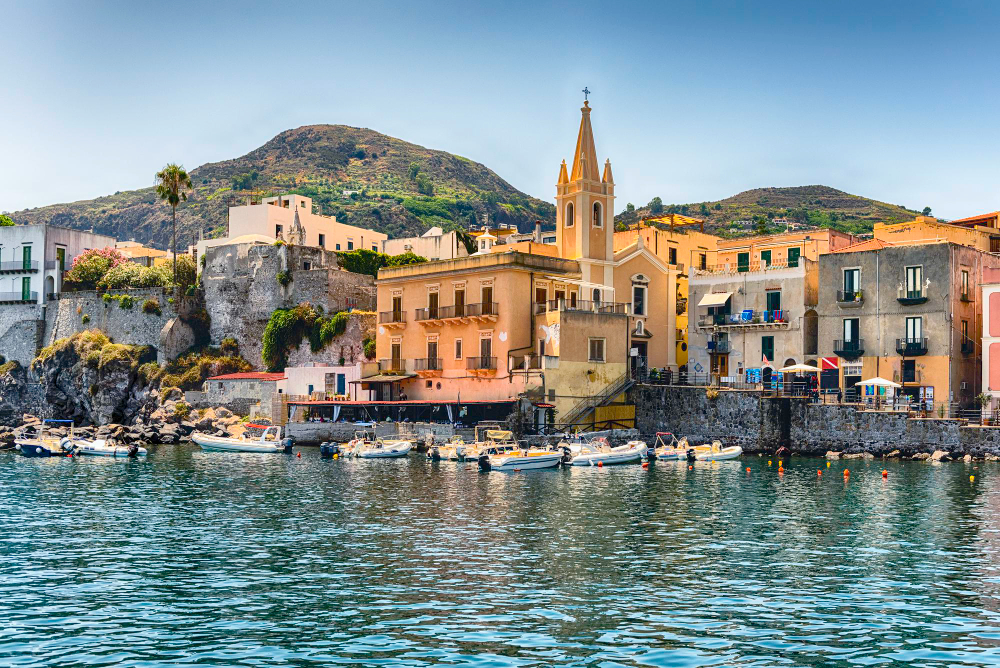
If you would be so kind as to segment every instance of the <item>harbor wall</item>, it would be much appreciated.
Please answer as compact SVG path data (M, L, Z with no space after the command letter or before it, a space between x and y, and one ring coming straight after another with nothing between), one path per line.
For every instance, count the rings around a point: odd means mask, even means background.
M717 397L711 398L705 387L689 387L637 385L631 392L636 406L637 427L646 439L652 439L657 431L668 431L688 438L693 444L719 439L727 445L740 445L747 453L770 453L783 445L798 454L823 456L827 451L906 456L943 450L956 457L968 454L979 457L1000 455L1000 427L986 427L955 419L924 418L900 411L864 411L850 405L814 404L802 399L763 396L759 391L719 390Z
M35 356L44 330L43 307L36 304L13 304L0 306L0 354L6 361L17 361L23 366L28 366Z

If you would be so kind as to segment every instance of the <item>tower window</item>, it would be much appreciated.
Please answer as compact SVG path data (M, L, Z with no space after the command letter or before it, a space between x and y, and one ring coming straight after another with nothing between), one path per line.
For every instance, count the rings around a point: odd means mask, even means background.
M573 203L568 203L566 207L566 214L564 222L564 227L573 227L575 219L574 208Z
M599 228L603 226L603 222L601 212L601 207L600 203L594 203L593 210L593 226Z

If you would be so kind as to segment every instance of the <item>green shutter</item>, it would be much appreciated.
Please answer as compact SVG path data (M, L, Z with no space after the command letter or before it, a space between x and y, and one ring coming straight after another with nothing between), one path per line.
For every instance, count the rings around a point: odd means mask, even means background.
M29 270L31 267L31 246L23 246L23 270Z
M800 255L800 248L788 248L788 261L787 263L789 267L798 267Z
M31 281L30 277L25 276L22 280L22 301L31 301Z
M750 262L749 257L750 257L748 252L744 253L738 253L738 272L745 272L749 271Z

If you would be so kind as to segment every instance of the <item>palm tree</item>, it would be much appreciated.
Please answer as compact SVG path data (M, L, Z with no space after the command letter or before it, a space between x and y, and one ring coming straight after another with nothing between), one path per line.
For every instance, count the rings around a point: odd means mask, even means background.
M167 201L172 208L172 227L173 239L172 243L173 261L173 284L177 286L177 245L176 222L176 209L179 203L187 200L186 190L192 189L192 183L190 177L183 167L174 163L170 163L156 174L156 192L160 198Z

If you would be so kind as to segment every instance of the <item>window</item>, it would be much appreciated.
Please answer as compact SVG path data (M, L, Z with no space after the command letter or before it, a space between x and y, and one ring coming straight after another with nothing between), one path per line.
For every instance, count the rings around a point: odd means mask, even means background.
M535 298L536 303L541 304L545 304L547 300L547 287L536 287L536 291Z
M699 266L701 270L707 270L707 253L701 253L699 259Z
M572 203L568 203L566 207L566 213L564 221L564 227L573 227L575 219L574 214L574 207Z
M433 290L428 293L428 318L435 319L439 317L439 294L437 290Z
M63 247L57 247L56 251L58 267L60 272L65 271L65 267L66 249Z
M496 315L495 308L493 301L493 290L492 286L483 286L481 289L482 304L481 305L481 313L484 315Z
M282 235L283 230L283 226L281 225L276 225L275 228L275 237L279 239Z
M906 297L911 299L922 297L922 266L914 266L912 267L906 267L905 271L906 279Z
M739 272L745 272L749 271L750 257L749 252L742 252L738 254L738 258L737 267Z
M480 341L480 355L483 368L493 368L490 364L492 356L492 338L490 337L481 336Z
M857 318L850 318L843 321L843 341L846 349L847 344L852 344L856 349L860 336L860 320Z
M761 340L762 356L768 363L772 363L774 360L774 336L763 336Z
M860 279L860 269L856 268L845 269L843 273L843 290L845 294L845 298L849 298L856 294L858 290Z
M23 269L27 270L31 268L32 252L32 247L29 245L25 245L23 248Z
M968 320L963 319L961 322L962 342L965 343L968 339Z
M348 238L347 244L347 248L349 251L354 249L354 244L353 240L349 239Z
M770 312L780 310L781 308L781 291L766 291L766 310Z
M303 261L303 270L307 270L307 271L311 269L311 263L307 261Z
M961 291L962 299L968 301L969 299L969 271L964 268L961 272Z
M593 208L593 226L599 228L603 226L603 222L601 212L601 205L595 202Z
M339 395L346 395L346 374L338 373L336 376L336 393Z
M336 250L339 251L341 250L341 244L337 243L336 246Z
M902 379L904 383L916 382L917 378L916 369L916 361L911 359L912 360L903 360L902 365Z
M605 362L605 339L601 338L589 338L589 361L594 362Z
M457 360L461 360L463 355L463 343L462 339L455 339L454 358Z
M641 285L633 285L633 302L632 307L633 311L633 315L646 315L645 305L646 297L646 287Z
M464 288L456 288L454 293L455 317L461 317L465 315L465 292Z
M906 320L906 337L908 343L919 343L922 338L922 318L918 316L919 317L908 317Z
M392 322L400 322L402 318L402 300L401 296L394 296L392 299L392 310L393 318Z
M427 341L427 352L428 362L427 366L428 370L438 370L440 366L438 362L438 341L435 339Z
M676 265L677 263L677 249L673 247L668 249L668 260L669 264Z
M640 320L638 320L636 324L635 334L640 335L644 335L644 321Z
M310 384L308 386L307 394L311 396L313 394L314 390L314 385Z
M787 252L787 266L793 268L798 267L801 251L801 249L797 248L789 248Z
M599 288L595 288L592 293L592 297L594 302L596 303L600 303L601 299L601 292Z
M371 248L372 251L374 252L378 252L378 250L377 245L375 245L373 244Z
M325 248L325 234L319 234L318 237L318 245L323 248Z
M22 301L31 301L31 281L30 277L26 276L22 278Z
M771 266L772 254L772 250L766 250L760 252L761 263L762 267L766 268Z

